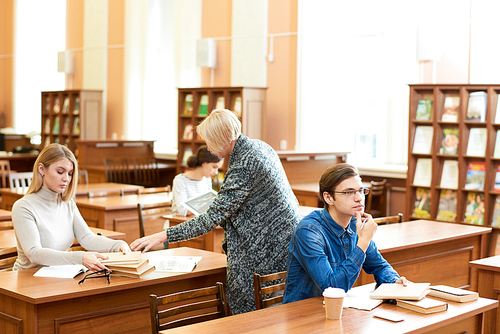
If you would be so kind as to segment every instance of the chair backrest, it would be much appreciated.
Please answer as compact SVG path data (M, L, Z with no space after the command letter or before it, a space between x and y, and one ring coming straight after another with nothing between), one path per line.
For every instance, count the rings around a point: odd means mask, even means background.
M151 187L147 188L137 189L137 193L138 195L143 194L162 193L164 192L169 193L171 192L171 188L170 185L168 185L164 187Z
M150 310L152 333L157 334L159 331L223 317L227 316L226 305L226 300L223 283L217 282L215 286L174 293L159 297L154 294L150 294ZM161 310L159 306L165 306Z
M88 198L99 197L120 196L123 196L124 194L124 190L122 189L118 189L120 190L109 190L93 191L89 191L87 192L87 196Z
M387 190L386 185L387 181L385 179L379 182L371 181L370 192L367 199L366 203L366 207L365 211L375 217L382 217L386 216L387 212L386 208L387 204Z
M128 161L125 157L121 159L104 159L104 163L106 180L108 182L122 183L131 184L131 172L129 169Z
M146 186L144 187L152 186L156 185L160 178L160 174L159 172L158 165L155 159L145 159L147 158L140 159L134 158L133 162L134 166L134 184L139 185Z
M164 221L167 219L162 217L171 214L171 202L164 202L160 203L146 204L137 203L139 222L139 229L141 238L145 236L145 228L146 222L154 220L160 220Z
M79 174L78 179L78 184L87 184L89 183L88 178L88 171L85 169L79 169L78 174Z
M0 160L0 173L1 187L3 188L7 188L11 185L8 184L8 179L11 172L10 165L10 161L8 160Z
M4 271L8 271L12 270L13 265L15 262L17 258L17 248L15 247L8 247L10 248L5 248L0 250L0 272Z
M283 272L279 272L266 275L260 275L255 272L253 276L254 282L254 291L255 295L256 309L266 308L275 304L282 303L283 299L283 294L268 296L271 294L280 291L284 291L285 287L286 271L281 271ZM271 282L273 281L278 281L271 284L265 284L264 288L262 285L267 282Z
M32 172L20 172L16 173L10 173L9 176L10 188L13 189L24 188L28 188L32 180L33 174Z
M398 215L392 216L382 217L374 218L374 221L379 225L389 224L394 223L402 223L403 221L403 215L402 213L398 213Z

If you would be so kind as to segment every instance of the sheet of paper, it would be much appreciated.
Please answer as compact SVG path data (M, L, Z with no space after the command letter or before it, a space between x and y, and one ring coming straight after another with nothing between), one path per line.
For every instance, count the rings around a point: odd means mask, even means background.
M65 278L73 278L79 274L88 270L85 266L81 265L59 265L55 266L49 266L40 268L33 276L36 277L44 277Z
M173 256L153 255L148 260L150 264L156 266L156 271L163 272L191 272L203 257L192 256Z
M362 310L371 311L383 302L383 300L370 299L370 294L374 291L375 287L375 283L372 283L361 286L353 288L347 292L344 299L343 308L353 308Z

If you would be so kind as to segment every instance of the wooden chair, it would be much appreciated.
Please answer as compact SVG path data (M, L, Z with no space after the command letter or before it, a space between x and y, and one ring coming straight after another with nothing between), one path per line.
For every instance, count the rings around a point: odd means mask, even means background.
M8 247L10 248L5 248L0 250L0 272L7 271L11 271L14 264L17 258L17 248L15 247Z
M88 178L88 171L84 169L79 169L78 174L78 184L87 184L89 183Z
M88 191L87 196L88 198L99 197L119 196L123 196L124 194L124 190L122 189L118 190L112 190L92 191Z
M386 210L387 202L387 191L386 184L387 182L385 178L384 180L379 182L371 181L370 192L366 201L366 212L371 214L374 217L385 217L387 214L387 208Z
M285 287L286 271L264 275L260 275L255 272L253 276L254 282L254 289L255 297L256 309L261 309L269 307L276 304L282 303L283 299L283 295L272 296L264 297L267 295L280 291L284 291ZM273 285L267 285L262 288L262 284L270 281L279 281L272 284Z
M12 221L0 221L0 230L6 230L13 229L13 225Z
M9 177L10 173L15 173L15 171L11 171L10 166L10 161L8 160L0 160L0 173L1 187L3 188L7 188L10 186L9 183Z
M397 213L399 214L394 216L390 216L384 217L374 218L374 221L379 225L381 225L393 223L402 223L403 221L403 214L401 213Z
M152 333L157 334L160 330L164 330L223 317L227 316L225 292L223 283L217 282L215 286L174 293L159 297L152 293L149 298L150 302L150 310ZM160 310L159 306L167 305L166 307Z
M141 159L133 158L134 170L134 184L149 187L153 186L157 184L160 178L160 174L159 172L158 165L155 159Z
M32 180L33 173L31 172L20 172L16 173L10 173L9 176L10 188L13 189L23 188L28 188Z
M169 193L171 192L171 188L169 184L168 186L162 187L151 187L147 188L137 189L137 194L139 195L143 194L162 193L164 192Z
M164 202L160 203L146 204L137 203L139 222L139 229L141 238L145 236L145 226L146 222L153 223L151 222L160 220L164 223L166 219L164 216L171 214L171 202Z
M129 169L128 160L125 158L121 159L104 159L104 163L105 171L106 182L111 182L120 183L131 184L131 174Z

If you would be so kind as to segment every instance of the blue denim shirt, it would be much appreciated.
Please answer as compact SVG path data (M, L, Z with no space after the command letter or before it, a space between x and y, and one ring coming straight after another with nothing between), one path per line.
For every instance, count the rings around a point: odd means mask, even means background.
M290 242L287 270L286 286L283 303L296 301L321 295L324 289L328 287L342 288L347 292L356 281L362 268L366 273L373 274L377 283L392 283L398 279L399 275L381 255L372 239L365 253L362 249L357 246L358 236L356 232L356 218L352 217L350 222L346 229L337 224L330 215L327 209L321 209L313 212L302 219L295 229Z

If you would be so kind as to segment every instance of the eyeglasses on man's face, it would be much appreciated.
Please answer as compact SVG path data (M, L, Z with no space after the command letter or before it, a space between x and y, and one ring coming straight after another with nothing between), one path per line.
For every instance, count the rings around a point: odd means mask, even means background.
M357 190L353 189L348 190L339 192L340 191L332 191L332 193L338 193L343 194L349 197L354 197L356 194L357 193L364 195L368 195L370 191L370 189L368 188L361 188Z
M106 277L108 282L109 284L110 282L110 275L111 271L107 269L103 269L103 270L98 271L87 274L83 279L78 282L78 284L84 283L83 282L87 279L95 278L99 278Z

